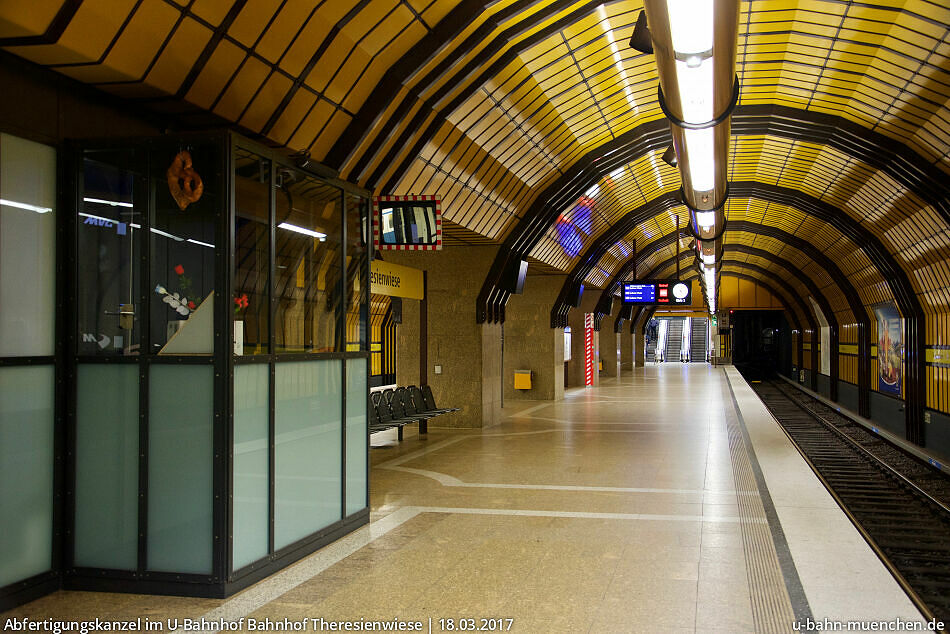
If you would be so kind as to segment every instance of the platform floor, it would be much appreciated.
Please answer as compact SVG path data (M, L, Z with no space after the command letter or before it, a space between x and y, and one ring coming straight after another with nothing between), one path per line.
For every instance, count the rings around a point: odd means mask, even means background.
M408 433L402 443L374 436L371 524L228 600L59 592L0 617L117 618L295 619L423 621L423 631L442 631L440 620L475 619L474 625L492 625L480 619L512 619L511 632L786 632L807 619L822 621L920 620L918 612L849 522L736 371L699 364L665 364L646 367L592 389L569 390L563 402L509 402L504 423L486 430L447 430L431 425L427 439Z

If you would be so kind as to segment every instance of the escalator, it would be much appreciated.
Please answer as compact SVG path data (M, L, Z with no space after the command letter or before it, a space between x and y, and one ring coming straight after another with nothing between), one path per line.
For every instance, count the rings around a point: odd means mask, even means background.
M665 355L664 360L670 362L679 362L682 348L684 319L678 318L675 318L667 320L668 328L666 340Z
M694 318L690 320L691 322L691 335L690 358L690 362L705 362L706 358L708 341L708 319L704 318Z

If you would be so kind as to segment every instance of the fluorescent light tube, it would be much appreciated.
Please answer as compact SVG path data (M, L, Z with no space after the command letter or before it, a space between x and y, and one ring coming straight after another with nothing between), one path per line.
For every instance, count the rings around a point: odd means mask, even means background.
M0 199L0 205L27 210L42 214L48 213L52 211L52 208L48 207L43 207L26 203L8 200L4 199Z
M696 130L684 130L685 143L688 162L687 168L689 172L692 189L698 192L711 191L715 186L715 169L714 130L710 128Z
M150 228L151 232L177 241L184 241L184 239L169 233L154 228Z
M714 4L713 0L667 0L667 6L673 49L678 55L686 57L699 55L705 53L713 48L713 40Z
M698 226L705 232L715 226L716 222L716 216L715 211L695 211L695 219Z
M714 83L712 57L701 61L694 67L683 61L677 60L675 66L681 106L681 119L687 123L700 124L709 122L714 118L713 107Z
M85 202L95 203L108 205L112 206L116 206L130 208L134 207L133 203L117 201L112 201L101 199L92 198L84 197L83 200Z
M289 223L283 222L278 225L278 227L298 233L323 240L326 238L326 234L315 231L294 225Z
M188 238L190 239L186 239L186 243L187 242L211 248L214 248L214 246L215 245Z

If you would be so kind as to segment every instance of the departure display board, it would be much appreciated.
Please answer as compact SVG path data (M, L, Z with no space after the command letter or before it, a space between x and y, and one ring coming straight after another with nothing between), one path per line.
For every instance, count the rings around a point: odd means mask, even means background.
M622 300L624 304L647 305L691 305L691 283L674 280L656 280L658 281L635 282L627 282L622 285Z
M623 303L632 304L655 304L656 284L652 283L623 283Z

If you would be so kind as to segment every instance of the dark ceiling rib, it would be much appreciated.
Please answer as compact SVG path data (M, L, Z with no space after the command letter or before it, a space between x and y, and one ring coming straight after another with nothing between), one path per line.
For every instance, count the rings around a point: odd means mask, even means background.
M780 106L739 106L732 118L732 132L738 136L777 136L803 142L825 144L886 173L934 208L950 227L950 184L945 174L902 144L839 117ZM510 231L487 276L477 300L476 317L478 321L502 319L507 293L497 288L499 277L511 260L524 259L554 222L559 214L605 174L634 160L651 151L667 147L670 142L669 130L664 121L655 121L641 125L587 154L546 189L526 212L519 224ZM733 182L730 187L730 196L742 197Z
M880 240L861 224L836 207L796 190L762 183L744 182L730 183L730 195L739 198L753 198L786 205L800 210L832 226L861 248L886 281L905 320L908 345L906 394L915 394L914 398L907 396L907 435L913 442L922 443L922 426L925 368L924 311L907 274ZM649 218L668 208L668 195L661 195L649 203L628 214L607 233L592 245L565 280L565 288L584 279L589 271L589 263L600 261L594 254L605 252L614 243L606 244L615 234L626 235L648 214L647 207L653 203L657 206ZM638 257L646 258L651 252L651 245L645 245L638 252ZM556 305L552 309L552 315L558 314L564 307ZM673 239L671 234L667 238L671 244Z
M907 275L882 243L868 230L838 208L795 190L756 182L739 182L730 184L730 195L737 198L751 198L789 205L813 216L834 227L863 250L888 283L894 296L901 305L902 313L911 314L914 310L914 301L920 306ZM659 196L625 215L591 245L565 279L561 294L552 310L552 327L558 327L562 322L554 322L554 316L562 313L563 307L560 303L570 295L570 290L584 280L603 255L618 241L647 220L675 206L672 194L668 193ZM675 236L671 233L637 249L637 264L641 263L656 250L673 243ZM731 223L727 223L726 230L731 230Z
M338 170L358 146L407 81L435 55L470 25L477 16L485 10L486 2L478 0L464 0L444 17L429 33L388 69L359 110L327 154L324 163ZM521 0L504 9L483 24L455 49L455 54L446 58L415 85L426 87L451 68L454 60L465 55L485 40L498 25L499 20L504 20L534 3ZM402 121L413 106L413 101L404 98L388 121ZM370 145L365 155L373 156L386 140L377 137ZM369 159L361 160L353 171L357 173L362 171Z
M825 271L843 293L855 319L855 323L868 322L867 312L859 296L848 279L835 262L811 243L795 235L773 226L745 221L730 221L726 228L726 232L743 232L771 237L803 253ZM606 305L605 297L616 293L620 285L631 274L635 272L639 260L630 257L618 270L601 293L601 299L597 305ZM646 246L645 251L653 244L663 244L659 240L667 240L671 244L673 234L671 233ZM681 236L687 235L680 231Z
M544 23L548 17L556 12L558 3L532 14L507 31L496 38L463 69L456 72L455 77L466 78L477 71L478 76L453 98L438 110L435 117L425 126L441 95L452 91L459 81L443 87L440 93L425 101L368 179L367 184L372 190L381 185L381 191L385 193L394 189L415 159L447 120L448 116L506 67L517 59L522 51L572 25L596 11L604 2L594 0L553 22L547 24L506 51L488 67L482 65L506 45L510 39L531 28ZM385 173L420 130L421 134L395 172L383 185L380 181ZM351 172L350 179L361 174L375 153L366 152Z
M812 313L805 312L801 314L792 308L793 306L800 311L804 308L803 303L794 303L788 298L793 295L788 295L785 290L780 291L776 288L761 278L746 274L732 271L722 271L722 276L730 276L748 280L758 284L764 288L777 299L782 303L785 309L789 314L795 325L801 329L802 317L806 317ZM676 258L672 257L655 267L649 275L656 276L661 272L674 266ZM693 270L685 279L699 279L698 273ZM783 288L782 284L779 284L778 288Z

